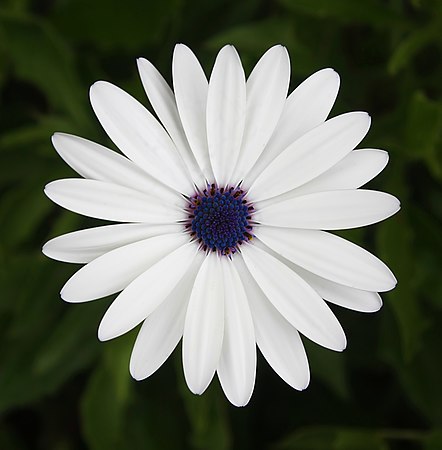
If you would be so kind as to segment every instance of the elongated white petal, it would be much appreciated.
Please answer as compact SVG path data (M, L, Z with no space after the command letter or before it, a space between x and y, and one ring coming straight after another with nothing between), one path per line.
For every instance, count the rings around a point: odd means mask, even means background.
M376 292L381 292L393 289L396 284L396 279L386 265L376 257L362 248L342 238L326 232L314 230L306 230L261 226L256 232L258 238L276 252L305 269L331 281L358 289Z
M191 295L186 315L183 338L183 365L185 378L189 388L194 394L202 394L212 379L219 362L224 334L224 288L223 275L219 258L215 253L210 253L204 261L197 275Z
M127 158L94 142L75 136L61 133L57 133L52 136L52 141L55 148L62 158L78 173L85 178L107 182L131 188L159 198L171 204L175 204L181 201L178 193L152 177Z
M284 381L297 390L303 390L308 386L310 378L309 365L304 347L298 332L276 309L269 301L250 274L242 258L234 258L234 263L241 277L248 299L253 319L257 345L269 364Z
M149 174L179 192L184 193L192 192L193 187L186 168L175 146L166 131L144 106L120 88L107 82L99 81L92 85L90 91L90 100L95 113L106 132L112 140L127 157L133 161Z
M183 233L158 236L123 246L104 254L83 267L70 278L61 291L62 298L68 302L84 302L107 296L122 290L136 278L159 260L186 242L189 238Z
M334 190L352 189L356 189L362 186L378 175L385 167L388 162L388 153L382 150L374 149L362 149L352 151L340 161L328 170L312 180L290 191L280 195L272 199L265 200L259 203L261 208L274 202L317 192L322 192Z
M284 150L303 135L325 121L331 110L337 95L340 83L339 76L333 69L327 68L314 73L295 89L286 100L282 114L275 130L265 149L255 165L246 177L244 185L249 187L259 174Z
M369 313L378 311L382 306L382 300L378 293L374 292L366 291L353 288L339 284L318 276L288 261L287 264L294 270L323 298L329 302L333 303L342 307L356 311Z
M45 188L45 194L53 201L64 208L89 217L120 222L144 222L152 224L159 223L170 223L182 219L182 213L179 208L168 204L153 196L121 186L96 180L76 179L64 179L49 183Z
M356 311L370 313L378 311L382 306L382 300L378 293L353 288L328 280L302 268L274 251L257 239L254 244L256 245L282 261L285 264L301 276L323 299L340 306Z
M141 322L159 306L170 293L185 274L195 255L197 248L194 243L187 243L168 254L158 261L128 285L114 301L106 312L99 326L98 335L99 339L103 341L115 338L129 331Z
M246 84L246 113L245 126L241 149L234 173L232 184L237 184L253 166L269 140L277 124L286 101L287 94L290 77L290 62L286 48L280 45L271 48L262 56L251 73Z
M185 315L189 299L196 275L202 263L202 252L189 265L189 269L164 301L145 320L139 332L131 355L130 364L130 372L133 378L140 380L147 378L155 372L167 359L173 351L181 338L183 334Z
M206 113L208 86L208 81L201 66L193 52L186 46L182 44L176 44L173 56L173 83L176 102L180 117L188 142L201 169L207 180L213 180L213 173L210 162L207 140L206 123Z
M220 382L224 392L231 403L236 406L244 406L249 402L254 388L256 369L256 349L254 327L246 293L238 274L232 262L225 258L221 261L224 278L225 294L225 311L224 334L221 355L217 371Z
M372 224L390 217L400 209L400 203L396 198L389 194L382 192L358 189L360 190L350 190L319 192L296 197L271 204L263 208L258 208L253 218L262 224L282 227L312 229L334 230L354 228Z
M225 186L229 181L239 154L243 135L246 109L246 92L245 77L239 56L233 46L228 45L222 48L216 59L210 79L209 84L207 103L207 136L211 163L216 181L221 186Z
M266 296L289 323L308 338L320 345L333 350L342 351L346 346L346 340L345 335L338 321L321 297L300 276L276 258L265 251L253 245L247 245L242 248L242 255L249 271Z
M179 115L174 95L170 87L155 67L147 60L140 57L137 61L139 71L143 86L151 104L161 122L173 140L184 161L195 184L199 186L204 186L204 177L198 165L185 135Z
M104 254L119 247L135 242L159 235L173 233L178 233L183 229L182 225L177 224L163 225L150 225L134 223L130 224L124 224L110 225L81 230L65 234L52 239L45 244L42 250L45 255L53 259L66 262L77 263L87 263Z
M268 165L253 183L251 190L255 199L259 200L270 198L295 188L311 180L326 171L347 155L350 151L354 149L365 136L370 126L370 118L368 114L361 112L351 112L336 117L327 121L304 135L288 147Z

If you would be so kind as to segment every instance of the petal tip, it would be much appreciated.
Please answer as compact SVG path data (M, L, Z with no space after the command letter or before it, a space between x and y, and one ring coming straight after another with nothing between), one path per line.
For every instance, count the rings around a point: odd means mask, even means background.
M300 390L302 391L307 389L310 383L310 373L308 373L308 375L306 379L300 386Z
M69 288L68 281L63 287L60 292L60 296L62 299L64 301L68 303L76 303L76 301L72 296L72 294Z
M241 408L247 406L250 401L251 397L252 396L249 396L245 399L234 399L230 398L228 399L233 406Z
M50 257L50 242L52 241L48 241L42 246L41 251L46 257Z
M347 345L347 340L345 334L343 334L343 335L339 342L334 349L334 350L338 352L342 352L346 349Z
M377 305L373 307L371 311L369 311L367 312L373 313L377 312L382 308L383 304L382 300L379 295L379 301Z
M104 342L112 339L115 337L108 328L109 327L103 326L103 319L99 326L97 334L98 339L102 342Z
M340 80L340 76L338 72L333 68L332 67L328 67L319 70L312 75L314 75L318 74L319 76L320 74L322 75L330 78L331 79L335 78L334 79L336 80L339 86Z
M43 190L44 194L50 199L52 200L52 198L51 196L53 192L53 186L55 182L56 181L53 181L46 184Z
M98 95L99 91L108 86L112 84L108 82L103 80L98 80L91 85L89 89L89 97L91 101L92 101L95 96Z
M188 46L183 43L176 43L173 51L174 55L179 52L187 52L192 53L192 52Z
M397 286L398 282L397 279L393 273L391 271L390 273L390 285L389 289L386 290L390 291L388 290L392 290Z
M196 395L202 395L205 391L209 385L213 377L214 371L210 376L205 379L201 376L191 376L186 369L186 366L184 366L184 374L187 386L192 393Z
M129 371L132 378L137 381L141 381L147 377L140 369L139 365L138 365L134 363L132 358L131 358L129 366Z
M386 218L392 217L394 215L399 212L401 208L401 204L400 200L396 197L390 194L386 194L386 195L389 199L391 203L390 208L390 213Z
M61 146L69 140L79 139L81 139L76 136L74 136L70 134L62 132L56 132L51 136L51 140L52 144L58 153L62 152Z
M342 352L346 349L347 345L347 339L345 333L342 328L341 326L338 334L337 332L337 334L333 340L334 341L332 345L331 344L329 348L334 351L338 352Z
M188 380L187 384L190 391L195 395L202 395L206 389L207 387L208 386L203 386L203 384L197 384L189 383L189 381Z

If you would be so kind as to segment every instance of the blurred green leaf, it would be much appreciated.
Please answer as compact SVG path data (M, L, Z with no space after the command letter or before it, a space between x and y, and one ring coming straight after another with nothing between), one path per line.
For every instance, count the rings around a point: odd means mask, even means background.
M330 428L314 428L310 429L302 429L293 433L286 437L278 444L274 446L275 450L323 450L327 448L331 448L332 443L335 436L335 431Z
M60 29L64 30L71 37L80 42L91 43L103 51L128 49L135 52L147 45L157 44L161 43L177 15L183 1L179 0L151 0L147 3L143 0L128 0L124 2L110 2L106 0L95 0L91 2L87 0L77 0L58 5L54 14L54 19Z
M18 147L26 148L26 154L34 153L36 144L43 144L48 149L47 153L54 152L50 139L52 135L55 131L63 130L63 132L70 132L74 133L77 129L70 119L59 116L39 116L36 123L15 129L5 131L0 137L0 151L4 151L14 149Z
M275 446L275 450L322 450L326 449L335 450L388 450L389 447L380 434L379 430L369 430L345 428L333 427L312 427L299 430L283 439L279 444Z
M429 436L425 439L424 444L423 450L440 450L442 447L442 429L436 429L428 435Z
M296 39L292 22L284 18L273 18L258 22L240 25L223 31L223 32L212 37L206 42L206 47L212 51L217 51L228 42L236 46L240 49L251 52L255 56L259 56L270 47L277 44L282 44L286 46L292 47L296 45Z
M97 319L104 307L103 302L96 302L96 305L85 305L82 307L75 304L73 308L69 308L43 344L41 350L37 355L35 359L34 367L36 374L50 373L57 370L58 366L63 365L67 365L73 358L77 360L89 360L98 353L99 347L99 343L96 337ZM87 309L87 321L84 317Z
M334 444L333 449L340 450L388 450L389 447L383 439L374 432L353 430L344 430L338 432Z
M29 4L31 0L4 0L2 4L2 7L11 12L20 13L26 12L29 8Z
M442 144L441 140L442 132L442 103L433 101L427 98L423 93L418 91L414 93L409 104L407 115L407 122L404 131L404 147L409 157L413 159L418 159L425 162L430 172L440 179L442 179Z
M288 9L294 12L304 14L323 19L334 19L340 22L352 24L359 23L369 24L375 27L402 27L407 25L407 21L399 15L390 7L386 3L379 0L368 0L361 2L356 2L352 0L278 0Z
M52 205L43 194L41 187L37 185L32 189L27 186L9 192L0 199L0 226L9 239L3 245L10 247L15 247L31 237L41 222L52 208Z
M393 75L395 75L409 64L414 56L426 45L438 36L437 26L428 26L424 28L416 30L401 41L392 54L388 66L388 71Z
M442 253L442 239L441 226L437 218L433 216L419 205L415 205L409 208L413 228L419 236L419 246L417 246L415 256L419 261L415 268L415 277L418 288L428 303L438 310L442 310L442 284L440 278L440 256Z
M396 370L397 378L401 384L405 394L419 410L427 420L435 426L442 427L442 410L440 406L440 398L442 398L442 385L439 380L442 379L442 361L440 357L440 349L442 345L442 337L440 330L440 320L426 331L425 349L416 354L412 361L404 361L397 349L394 340L391 336L391 330L386 330L383 337L383 344L381 348L383 358Z
M190 392L182 376L181 366L178 370L180 374L178 381L180 393L187 413L187 417L191 425L192 433L190 438L191 448L198 450L212 449L215 450L226 450L231 448L231 435L229 423L227 415L227 406L225 398L218 385L212 382L211 384L202 396L196 396ZM181 365L181 358L176 358L177 364Z
M18 450L25 449L26 447L19 436L6 428L5 426L1 427L0 425L0 448L7 450L9 449Z
M65 46L60 36L56 34L48 24L41 21L19 16L5 14L0 12L0 33L8 43L8 57L18 78L34 84L43 91L53 106L67 112L78 125L87 123L87 116L86 112L87 98L85 91L78 81L72 57L69 48Z
M60 279L66 275L64 267L60 266L51 268L51 264L41 255L10 258L2 276L2 293L0 308L3 317L8 319L0 329L0 351L1 355L0 378L0 411L6 411L25 404L30 404L56 391L71 377L90 364L96 353L94 342L98 308L103 309L100 304L79 305L79 310L88 308L88 315L80 320L72 320L69 315L61 317L63 306L58 293L61 287L55 282L51 282L51 276Z
M414 234L407 220L406 213L400 211L398 215L378 226L377 241L381 259L394 269L398 284L394 291L385 294L387 306L391 308L396 318L401 336L402 348L402 354L405 361L411 361L423 346L423 334L428 324L418 299L416 281L414 276L416 260L413 256L413 246Z
M317 377L325 385L336 395L343 399L348 399L350 394L348 387L348 379L345 365L346 353L334 352L317 345L306 339L303 340L305 346L309 361L311 373L313 377Z
M130 395L131 379L128 369L129 357L134 340L134 333L129 333L111 342L106 342L102 361L95 369L89 381L81 401L81 414L83 434L91 450L110 450L124 448L122 430L124 417Z
M235 26L213 36L206 42L205 46L214 52L218 51L221 47L228 43L235 45L241 53L243 65L249 70L253 67L259 57L269 48L274 45L281 44L287 47L290 53L291 59L297 63L292 66L293 73L304 75L315 69L316 65L311 53L297 38L295 34L295 28L293 22L286 18L278 17L257 22Z

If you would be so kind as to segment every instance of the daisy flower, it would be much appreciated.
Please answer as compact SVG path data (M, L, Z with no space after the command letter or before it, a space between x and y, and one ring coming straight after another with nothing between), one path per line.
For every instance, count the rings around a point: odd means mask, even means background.
M216 373L228 401L239 407L248 403L255 384L256 346L277 374L294 389L304 390L309 382L309 365L300 334L329 350L342 351L346 346L346 336L327 302L357 311L375 312L383 305L378 292L391 290L397 281L385 264L367 251L327 231L359 227L378 222L399 211L398 199L380 191L358 189L385 168L389 154L377 149L356 149L370 127L370 116L364 112L350 112L327 120L339 88L339 75L332 69L320 70L308 78L287 97L290 75L290 61L284 46L273 46L262 56L247 79L235 47L226 46L218 53L209 81L191 49L179 43L173 54L173 91L149 60L138 59L138 72L157 119L143 105L115 85L99 80L90 89L90 102L99 121L122 155L78 136L56 133L51 140L58 153L82 178L64 179L48 183L44 193L59 206L86 216L120 223L77 231L50 240L43 248L44 254L59 261L86 264L71 277L60 292L66 302L84 302L119 293L106 312L97 330L100 341L116 338L142 323L130 359L130 374L139 381L151 375L164 363L182 338L182 358L185 379L191 392L202 395Z

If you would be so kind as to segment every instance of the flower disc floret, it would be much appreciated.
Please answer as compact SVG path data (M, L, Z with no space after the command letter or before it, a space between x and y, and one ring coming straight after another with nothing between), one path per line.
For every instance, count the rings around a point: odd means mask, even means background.
M235 253L241 244L252 239L251 215L254 209L245 197L245 193L241 188L227 187L218 188L213 184L207 188L191 197L189 204L189 221L186 226L192 237L198 241L203 251L216 251L224 255Z

